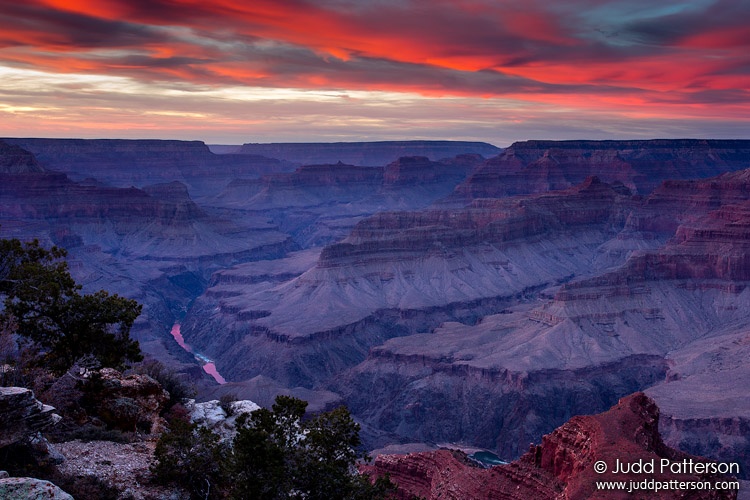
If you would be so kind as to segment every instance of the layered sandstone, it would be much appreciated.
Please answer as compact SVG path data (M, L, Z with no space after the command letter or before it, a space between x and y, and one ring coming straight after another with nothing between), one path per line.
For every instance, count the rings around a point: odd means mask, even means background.
M117 187L143 187L150 184L178 181L188 186L192 196L207 196L217 194L231 179L257 177L266 173L286 171L295 168L291 163L255 155L219 155L212 153L204 143L199 141L96 139L50 139L10 138L6 142L17 145L33 153L41 165L47 169L66 173L75 181L93 178Z
M621 400L607 412L597 415L575 417L543 438L540 445L532 446L528 452L512 463L485 469L476 468L459 453L445 450L401 456L383 455L376 458L374 465L360 467L363 471L378 476L388 474L398 486L399 498L422 497L428 499L553 499L632 498L627 491L605 491L597 488L597 481L641 481L648 478L664 482L673 480L686 482L709 481L715 482L730 479L716 474L674 472L669 469L662 471L659 465L665 460L669 463L688 461L705 464L707 460L689 455L666 446L658 433L659 410L655 403L642 393L636 393ZM735 499L737 490L672 490L636 491L645 498ZM654 473L614 473L617 459L629 463L649 463L653 460L657 465ZM596 474L594 464L601 461L608 465L607 473Z
M348 203L371 195L383 182L383 168L361 167L340 163L333 165L312 165L300 167L291 173L283 174L267 175L255 180L234 180L228 187L214 202L223 206L237 206L257 210L326 204L333 200L343 203Z
M232 181L222 193L210 202L214 206L255 215L266 215L294 238L302 247L321 246L343 239L360 220L379 211L391 209L420 209L447 195L476 167L482 163L483 158L477 155L464 155L456 158L432 161L424 157L402 157L384 167L363 167L341 163L303 166L291 173L265 175L258 179L239 179Z
M585 184L569 191L523 199L478 202L462 211L433 210L379 214L359 224L345 242L326 247L313 267L282 282L271 280L240 287L217 284L195 303L183 330L187 340L220 361L220 366L234 381L265 374L286 384L309 386L365 359L368 349L394 336L427 331L448 320L475 321L479 316L500 310L521 297L582 272L589 272L596 249L622 225L629 198L592 178ZM531 256L538 256L540 265L532 267L518 265ZM275 349L278 343L294 345L293 351ZM211 331L234 331L218 340Z
M497 197L566 188L581 182L588 176L596 175L606 182L620 182L636 193L648 193L665 180L704 178L749 167L750 141L740 140L685 140L617 141L527 141L515 143L493 158L456 189L451 201L456 202L479 198Z
M222 214L209 213L194 202L184 184L176 181L164 184L148 185L142 189L113 187L94 180L75 182L64 173L47 171L0 174L0 226L3 237L16 237L23 240L38 239L45 246L59 245L67 249L69 266L74 277L89 291L104 289L137 300L145 307L132 332L147 352L163 360L174 359L181 366L194 361L172 342L169 332L179 311L203 288L214 269L250 260L278 257L297 246L266 219L235 219ZM119 164L113 172L134 175L138 173ZM51 149L64 148L68 141L50 141ZM13 158L0 155L0 161L10 162Z
M198 334L193 339L229 362L222 369L238 380L263 374L288 385L324 386L340 394L366 425L388 435L381 439L435 442L462 442L495 450L508 459L518 455L528 443L575 414L600 410L625 394L661 383L670 376L671 357L701 337L709 342L726 326L747 321L747 210L743 185L744 171L704 181L667 183L648 198L629 196L626 190L591 179L576 188L540 195L500 200L476 200L464 209L382 213L359 223L345 241L324 248L315 267L298 275L232 289L218 286L196 303L196 315L211 320L191 333L223 330L236 332L213 344ZM632 227L633 219L647 220L657 204L676 214L685 206L677 229ZM736 457L745 447L739 444L713 447L713 457L730 448ZM735 431L718 421L712 425L730 439ZM706 384L692 386L695 391L708 391ZM669 192L670 203L655 202ZM726 404L727 412L743 411Z

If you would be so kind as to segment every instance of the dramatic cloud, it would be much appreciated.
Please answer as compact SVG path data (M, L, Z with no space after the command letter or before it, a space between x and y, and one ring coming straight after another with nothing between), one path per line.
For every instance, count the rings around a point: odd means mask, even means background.
M498 143L542 134L550 138L599 135L651 137L677 135L739 137L746 133L750 114L750 32L746 27L750 3L727 0L698 0L677 2L576 0L563 2L467 0L356 1L190 0L28 0L22 3L0 0L0 131L3 135L148 135L208 139L242 142L259 138L309 140L406 137L464 138L468 135ZM399 118L391 112L405 108L412 114Z

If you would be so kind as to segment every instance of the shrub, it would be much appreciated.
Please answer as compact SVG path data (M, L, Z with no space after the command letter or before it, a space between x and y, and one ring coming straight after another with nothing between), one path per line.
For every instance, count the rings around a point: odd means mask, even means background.
M237 395L233 393L227 393L229 394L224 394L220 397L219 401L219 405L224 411L227 417L233 416L234 412L234 407L233 409L232 403L238 400Z
M155 456L157 463L151 468L157 480L163 483L176 483L189 488L193 498L221 498L225 496L235 499L268 499L305 498L311 500L373 500L389 498L396 489L388 478L380 478L372 484L367 476L358 475L355 462L367 456L360 450L359 429L346 408L342 407L304 420L307 403L293 397L279 396L271 409L260 408L249 415L243 414L237 418L238 431L230 447L221 444L217 435L179 418L172 421L170 431L162 436L157 444Z
M164 484L176 484L189 491L192 499L215 499L222 498L228 481L224 473L224 465L226 453L226 446L220 443L218 436L208 429L200 427L182 419L172 419L170 426L170 430L162 435L158 441L154 455L156 461L151 470L157 483Z
M132 372L134 373L147 375L156 380L169 394L169 399L162 413L162 417L174 406L178 404L183 404L186 400L194 397L196 393L195 389L184 382L183 378L175 370L169 369L157 360L149 359L138 364L133 367Z

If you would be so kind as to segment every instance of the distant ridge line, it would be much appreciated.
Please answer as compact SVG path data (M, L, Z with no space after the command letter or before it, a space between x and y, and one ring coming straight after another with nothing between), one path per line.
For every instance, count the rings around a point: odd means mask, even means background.
M307 142L293 143L245 143L237 153L261 155L304 164L324 164L341 162L358 166L383 166L403 156L424 156L433 161L465 154L478 154L486 158L498 155L502 149L488 143L475 141L417 140L411 141L336 142L328 143Z

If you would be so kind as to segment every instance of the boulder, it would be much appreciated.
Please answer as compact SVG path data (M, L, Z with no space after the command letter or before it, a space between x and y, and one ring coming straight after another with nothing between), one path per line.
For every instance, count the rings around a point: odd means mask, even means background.
M242 413L251 413L261 407L254 402L247 400L234 401L224 404L217 400L199 403L191 400L185 405L190 414L191 421L199 425L207 428L220 435L222 440L232 440L236 432L236 420ZM230 410L228 415L226 409Z
M19 387L0 387L0 448L22 441L53 424L60 418L54 412L54 407L42 403L35 398L33 393L30 389Z
M48 481L33 478L21 477L8 478L0 479L0 498L6 499L23 500L74 500L72 496Z
M103 387L100 394L101 398L97 406L97 411L101 419L110 426L123 430L129 431L142 430L146 432L155 432L162 427L164 423L160 415L169 399L169 393L155 380L148 375L136 374L124 376L116 370L109 368L105 368L99 371L102 381Z

